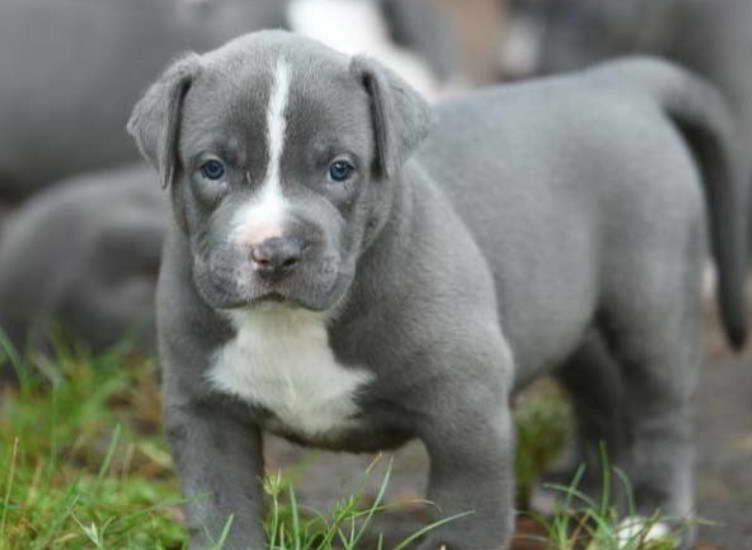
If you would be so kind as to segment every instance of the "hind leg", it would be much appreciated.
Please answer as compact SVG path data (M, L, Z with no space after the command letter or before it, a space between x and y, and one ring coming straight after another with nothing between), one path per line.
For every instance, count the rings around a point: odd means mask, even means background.
M580 487L585 493L596 499L599 495L599 487L602 476L602 463L601 446L605 447L607 456L617 456L621 454L625 444L623 405L623 383L620 370L610 353L600 332L592 329L580 347L556 373L556 377L570 396L575 419L575 445L573 457L566 470L559 475L556 481L567 484L571 481L580 465L586 466Z
M649 248L631 256L624 254L624 260L631 263L629 267L610 271L612 286L605 305L600 325L608 341L610 350L622 372L625 436L625 445L614 461L627 473L632 485L637 514L650 517L657 509L665 516L676 518L691 518L693 514L693 457L692 402L701 359L698 332L700 308L699 286L702 269L702 231L696 230L689 240L675 239L673 246L660 249ZM688 532L681 547L688 547L694 538L694 532Z
M685 517L692 513L692 414L691 399L694 391L699 356L694 339L693 320L685 319L674 323L685 326L686 330L678 331L657 327L648 322L644 328L626 329L614 329L614 349L622 366L624 377L624 404L626 445L623 452L618 455L632 482L638 511L648 514L659 508L667 514Z

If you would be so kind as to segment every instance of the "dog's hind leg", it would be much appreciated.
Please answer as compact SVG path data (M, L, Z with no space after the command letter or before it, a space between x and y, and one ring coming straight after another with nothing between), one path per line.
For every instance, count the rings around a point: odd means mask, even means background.
M624 429L623 384L619 367L612 356L602 335L597 329L590 330L581 346L555 374L555 378L564 388L571 399L575 425L575 439L573 453L564 468L548 477L559 484L567 485L573 480L578 468L585 467L578 489L593 497L598 498L603 462L602 447L608 456L621 454L625 444Z
M644 517L651 517L656 511L669 518L691 518L693 514L693 462L692 403L700 362L698 329L700 308L699 288L702 266L704 235L701 222L695 222L688 232L671 240L652 235L638 247L626 250L608 272L609 284L600 323L622 375L626 446L623 451L612 457L613 462L627 473L632 486L636 513ZM695 537L691 528L684 536L682 548L688 547Z

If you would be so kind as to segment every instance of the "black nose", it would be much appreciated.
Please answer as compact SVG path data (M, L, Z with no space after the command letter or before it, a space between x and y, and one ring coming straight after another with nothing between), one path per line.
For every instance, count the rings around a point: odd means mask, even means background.
M275 237L266 240L257 245L252 246L251 251L251 258L254 263L254 267L259 274L265 276L281 276L287 274L296 268L300 261L306 246L302 239L295 238Z

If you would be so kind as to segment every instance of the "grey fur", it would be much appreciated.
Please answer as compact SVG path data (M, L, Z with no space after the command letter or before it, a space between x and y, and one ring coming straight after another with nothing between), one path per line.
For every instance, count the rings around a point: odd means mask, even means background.
M226 548L262 548L261 431L267 428L304 443L354 451L391 448L417 436L432 458L428 495L441 515L474 512L429 533L419 548L485 549L505 547L512 532L513 441L508 403L509 393L587 348L592 337L604 344L624 375L624 399L614 407L626 443L611 457L634 481L638 512L692 516L691 399L698 362L698 284L706 245L703 185L719 213L711 219L725 296L740 297L741 219L732 212L739 191L733 166L729 116L714 90L668 63L639 58L560 78L480 91L436 109L437 124L418 150L411 152L428 130L428 106L388 70L371 61L345 58L311 41L284 33L266 32L245 36L199 58L181 95L171 71L154 86L169 98L166 111L179 115L148 121L142 116L161 101L148 92L129 127L149 159L176 165L172 194L177 222L169 230L158 288L158 322L167 430L186 497L192 549L210 546L205 534L218 535L231 513L235 515ZM205 380L216 356L239 337L224 308L266 315L268 297L285 300L286 306L325 312L329 344L339 364L352 371L364 368L374 376L357 394L357 410L346 430L309 435L281 422L277 412L218 392ZM308 253L284 279L268 284L248 259L250 251L228 241L233 215L256 196L270 157L262 132L275 63L282 56L291 66L286 142L281 165L282 189L293 211L282 237L306 241ZM357 171L350 182L334 186L324 175L333 155L346 150ZM223 159L228 171L221 182L208 182L198 169L208 152ZM740 341L745 333L743 305L722 301L731 334ZM147 136L177 137L176 158L159 161L160 143ZM175 125L153 134L160 121Z
M12 344L21 352L29 347L36 351L47 349L50 323L57 322L67 334L95 349L102 349L119 343L130 334L140 349L153 349L154 313L153 302L162 241L167 229L167 203L159 191L153 172L145 166L139 165L107 172L85 175L63 182L31 199L8 220L0 246L0 325L9 336Z
M746 174L747 181L752 184L752 68L748 60L752 50L752 2L746 0L576 0L565 3L554 0L544 0L530 4L527 9L537 13L542 26L542 42L538 69L543 74L573 70L617 56L637 53L662 56L702 75L721 90L734 111L739 141L737 160Z

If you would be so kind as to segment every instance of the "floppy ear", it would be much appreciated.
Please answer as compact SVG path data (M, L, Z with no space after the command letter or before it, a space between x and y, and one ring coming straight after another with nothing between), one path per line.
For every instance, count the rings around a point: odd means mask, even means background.
M135 106L127 125L127 130L134 139L141 153L159 172L162 186L166 188L173 182L176 173L177 157L177 143L180 115L183 99L200 68L200 57L194 53L190 53L174 62L148 90Z
M404 162L427 135L430 127L431 117L430 105L416 91L393 72L374 60L361 56L355 56L351 61L350 70L363 84L371 99L371 110L376 142L379 169L384 177L392 177Z

